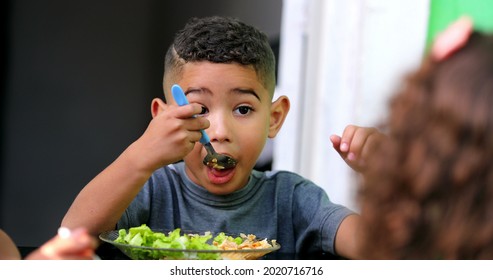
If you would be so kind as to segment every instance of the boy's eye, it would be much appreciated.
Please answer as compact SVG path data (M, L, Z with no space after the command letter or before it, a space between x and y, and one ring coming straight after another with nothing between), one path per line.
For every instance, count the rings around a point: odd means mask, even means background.
M241 115L245 115L254 110L252 109L254 108L252 108L248 106L240 106L235 109L235 112L239 113Z
M209 112L207 108L204 106L202 106L202 110L199 115L204 115L208 113Z

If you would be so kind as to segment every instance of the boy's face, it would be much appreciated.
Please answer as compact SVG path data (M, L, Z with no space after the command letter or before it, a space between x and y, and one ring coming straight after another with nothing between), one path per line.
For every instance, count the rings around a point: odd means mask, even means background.
M197 142L193 150L184 158L187 175L197 184L206 188L209 192L220 195L231 193L243 187L247 184L250 174L265 144L268 137L274 137L280 128L289 108L289 101L283 96L273 103L270 94L257 77L256 73L252 67L244 66L235 63L229 64L205 62L194 62L185 64L180 78L175 82L182 87L190 103L197 103L203 106L202 116L208 118L210 126L206 131L216 152L230 156L237 161L237 165L232 169L218 170L205 166L203 160L207 153L203 145ZM172 96L165 96L169 103L174 103Z

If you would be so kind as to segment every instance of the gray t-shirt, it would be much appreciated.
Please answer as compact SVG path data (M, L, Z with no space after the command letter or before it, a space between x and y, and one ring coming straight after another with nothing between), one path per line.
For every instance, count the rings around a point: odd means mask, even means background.
M185 173L184 163L180 162L156 170L124 213L118 223L117 228L128 228L145 224L154 229L172 230L176 228L201 232L223 232L232 234L239 233L254 234L259 237L277 240L281 247L279 252L299 255L327 252L334 255L334 241L339 225L346 216L352 213L349 209L331 202L324 190L310 181L294 173L285 171L252 172L248 184L243 188L231 194L220 196L209 193L206 189L192 182Z

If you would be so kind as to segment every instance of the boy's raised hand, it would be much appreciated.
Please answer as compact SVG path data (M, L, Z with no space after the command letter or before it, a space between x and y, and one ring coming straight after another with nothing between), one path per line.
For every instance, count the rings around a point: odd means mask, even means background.
M174 103L166 104L161 99L157 98L152 101L151 107L152 119L144 133L134 142L112 163L87 184L77 197L67 212L62 222L62 226L73 229L77 227L84 227L92 234L97 234L103 231L113 229L125 210L154 171L161 167L181 160L194 149L195 143L201 139L201 129L209 128L209 121L202 117L193 118L193 116L201 113L203 107L198 104L191 104L184 106L179 106Z
M151 110L153 118L144 133L135 143L138 147L138 153L140 158L145 161L144 166L148 167L152 171L162 166L176 162L182 159L194 148L195 142L199 141L201 137L200 130L208 128L210 124L206 118L199 117L195 118L193 116L201 113L203 107L198 104L190 104L183 106L179 106L174 103L170 104L166 104L161 99L157 98L152 101Z
M368 153L372 145L384 138L384 135L375 128L371 127L361 127L353 125L348 125L344 130L342 136L335 135L331 135L330 139L334 148L348 165L354 170L360 172L364 171Z

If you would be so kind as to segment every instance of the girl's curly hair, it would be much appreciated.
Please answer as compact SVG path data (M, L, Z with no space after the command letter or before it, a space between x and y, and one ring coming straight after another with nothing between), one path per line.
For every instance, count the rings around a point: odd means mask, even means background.
M474 32L465 46L444 61L436 62L426 57L420 68L405 79L403 85L389 103L390 115L383 127L390 137L378 144L372 152L359 192L363 225L363 236L362 253L365 258L392 259L493 259L493 36Z

